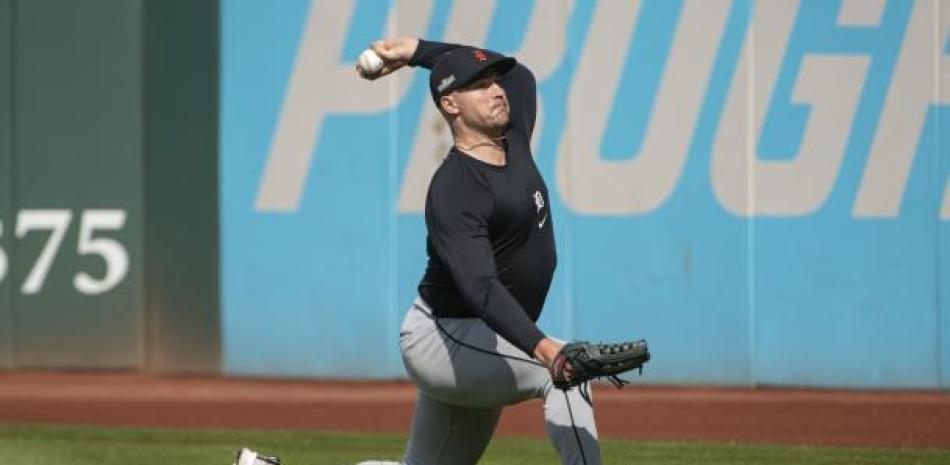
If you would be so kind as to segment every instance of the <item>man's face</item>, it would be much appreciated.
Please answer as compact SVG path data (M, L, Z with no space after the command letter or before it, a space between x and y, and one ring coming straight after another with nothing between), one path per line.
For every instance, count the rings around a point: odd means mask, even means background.
M478 129L490 134L498 133L506 128L509 122L509 107L505 90L500 86L501 77L497 72L491 71L490 73L449 94L448 98L452 101L449 107L462 119L466 126Z

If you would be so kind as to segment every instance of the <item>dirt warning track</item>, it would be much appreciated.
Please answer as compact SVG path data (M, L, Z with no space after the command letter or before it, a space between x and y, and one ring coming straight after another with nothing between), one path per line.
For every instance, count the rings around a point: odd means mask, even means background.
M301 429L406 433L415 399L415 387L405 383L289 381L206 377L179 377L136 374L38 373L0 372L0 423L43 423L194 428ZM871 446L950 448L950 392L867 392L811 390L630 387L621 390L599 385L593 394L600 436L611 438ZM545 436L541 401L531 401L505 409L498 433L508 435Z

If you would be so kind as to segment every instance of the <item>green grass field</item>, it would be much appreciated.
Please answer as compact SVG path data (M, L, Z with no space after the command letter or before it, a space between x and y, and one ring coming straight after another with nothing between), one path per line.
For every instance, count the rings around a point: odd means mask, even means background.
M263 451L278 453L286 465L336 465L353 464L365 459L391 459L399 457L404 445L405 436L369 434L335 434L319 432L284 432L212 431L0 425L0 456L6 462L23 465L229 465L234 448L244 445ZM651 442L608 440L603 442L604 463L647 465L767 464L771 465L798 464L950 464L950 450L847 448L729 444ZM498 438L493 441L481 464L534 465L559 463L546 439Z

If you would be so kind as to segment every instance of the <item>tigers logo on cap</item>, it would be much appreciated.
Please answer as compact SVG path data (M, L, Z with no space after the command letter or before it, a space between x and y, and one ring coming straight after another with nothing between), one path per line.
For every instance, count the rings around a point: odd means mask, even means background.
M486 54L483 50L477 49L473 52L475 58L479 61L486 61L488 58Z

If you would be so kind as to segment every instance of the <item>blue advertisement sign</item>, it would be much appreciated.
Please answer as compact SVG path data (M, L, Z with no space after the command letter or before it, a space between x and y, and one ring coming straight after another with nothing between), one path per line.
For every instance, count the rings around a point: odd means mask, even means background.
M409 67L377 81L359 80L352 66L368 43L380 37L409 36L480 46L513 55L532 70L537 80L539 107L533 149L551 195L559 264L539 325L547 333L563 339L649 339L654 355L643 382L910 388L950 386L950 9L940 0L676 0L606 1L286 0L279 7L252 0L233 0L222 3L221 181L224 368L232 374L352 378L403 378L397 341L399 325L425 267L425 227L422 214L427 182L451 144L451 136L427 93L428 71Z

